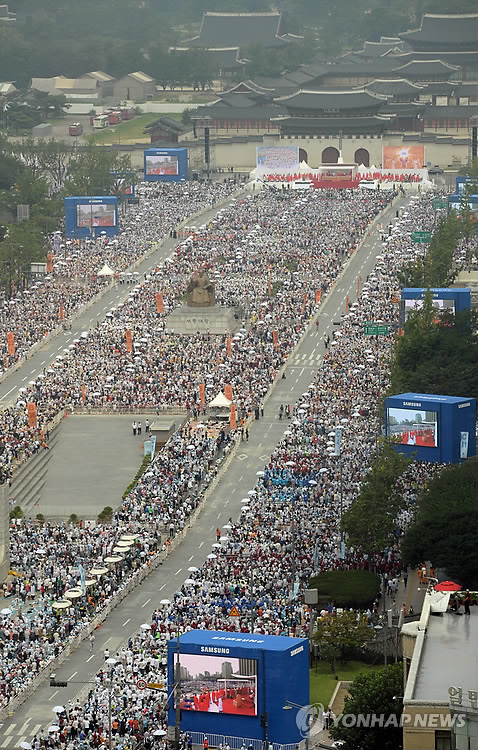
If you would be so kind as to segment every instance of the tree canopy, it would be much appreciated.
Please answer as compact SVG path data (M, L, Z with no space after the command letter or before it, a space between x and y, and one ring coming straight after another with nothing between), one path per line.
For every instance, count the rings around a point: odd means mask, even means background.
M372 465L361 486L359 496L351 506L344 513L340 527L346 532L348 546L360 547L366 554L373 555L383 551L386 546L396 541L396 518L399 511L403 506L404 500L399 490L397 483L398 478L403 474L410 461L404 456L396 451L390 443L386 442L381 449L377 461Z
M472 459L461 464L447 467L424 488L417 500L417 510L414 522L409 527L402 542L402 553L404 561L410 565L418 565L424 560L431 560L435 567L445 568L448 577L469 588L478 588L478 509L476 501L478 494L478 463Z
M338 716L330 731L333 740L343 740L342 750L399 750L403 747L400 719L402 713L403 675L403 663L396 663L383 670L359 674L355 679L349 689L350 696L345 699L343 714L355 717L355 721L342 720ZM370 719L372 715L379 717L376 724L367 726L357 720L359 716Z

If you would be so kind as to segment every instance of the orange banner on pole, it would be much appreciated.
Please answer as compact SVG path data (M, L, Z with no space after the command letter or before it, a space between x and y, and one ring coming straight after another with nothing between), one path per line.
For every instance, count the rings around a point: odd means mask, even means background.
M357 296L359 296L360 288L361 277L359 276L358 275L357 282Z
M14 355L15 353L15 341L13 332L8 332L7 335L7 345L8 349L7 350L9 355Z
M317 304L321 302L321 298L322 290L320 289L315 291L315 301Z
M232 387L230 384L226 384L224 388L224 393L226 398L230 401L232 401L233 396L232 395Z
M85 387L83 384L81 387L82 402L84 406L85 405L86 399L86 392Z
M273 330L272 333L273 341L275 350L277 351L278 349L278 332L277 330Z
M228 337L226 339L226 348L228 356L231 356L232 350L231 339L232 338Z
M235 404L231 404L230 411L230 428L231 430L236 429L237 423L236 412L236 408Z
M302 314L304 314L307 301L307 298L308 296L306 292L303 297L302 310Z
M132 333L130 329L126 329L125 333L126 349L128 352L132 352L133 347L132 346Z
M53 257L52 253L48 253L47 256L47 260L46 269L47 273L51 273L53 270Z
M349 295L347 295L346 298L346 305L345 309L347 315L349 311Z
M157 313L161 313L160 314L164 313L164 308L163 297L162 293L157 293L156 296L156 303Z
M201 404L204 405L205 403L205 385L204 383L200 383L199 386L199 392Z
M27 403L27 407L28 423L30 428L37 428L37 416L36 403L32 402Z
M64 307L63 302L64 301L60 300L59 311L59 320L64 320L65 315L64 314Z
M268 296L271 296L272 294L271 277L269 273L268 282Z

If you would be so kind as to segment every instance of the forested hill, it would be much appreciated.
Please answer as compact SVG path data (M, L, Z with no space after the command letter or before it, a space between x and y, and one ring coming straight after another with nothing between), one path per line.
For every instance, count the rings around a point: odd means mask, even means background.
M32 77L46 77L61 74L74 78L90 70L104 70L116 77L135 70L144 70L155 76L154 66L169 47L198 32L203 11L248 12L279 10L284 14L285 29L289 32L304 35L307 41L300 62L308 62L312 54L332 56L348 49L357 49L365 39L373 41L419 25L422 13L463 13L476 12L476 0L456 0L452 8L448 0L406 0L393 4L380 0L343 0L332 4L327 0L280 0L276 3L266 0L100 0L9 0L9 10L18 14L16 23L0 23L0 81L12 80L24 85Z

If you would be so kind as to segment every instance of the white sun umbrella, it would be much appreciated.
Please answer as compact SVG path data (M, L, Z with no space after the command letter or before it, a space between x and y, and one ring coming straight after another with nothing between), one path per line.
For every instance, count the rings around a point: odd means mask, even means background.
M48 732L51 733L57 732L60 731L60 727L58 725L54 725L54 724L49 727L48 728Z
M166 735L166 731L162 729L158 729L153 732L154 737L155 736L164 736Z
M252 496L257 494L257 491L253 489L253 490L248 491L248 495Z
M97 567L99 568L94 568L89 571L90 575L99 576L97 575L102 575L108 572L108 569L104 567Z
M188 572L198 572L199 570L200 569L194 566L190 566L188 569Z
M232 526L228 524L227 524L223 526L223 529L230 530L232 529Z
M52 609L57 609L57 610L69 608L71 606L71 602L69 601L57 601L52 603Z
M212 547L217 549L222 547L220 543L214 543L212 546Z
M213 553L211 553L207 555L207 558L210 559L217 559L217 555Z
M140 625L140 627L141 629L147 631L151 630L151 626L149 624L145 623L144 623Z
M64 595L67 599L74 599L79 598L83 595L81 590L79 589L71 589L67 591L66 591Z
M160 599L160 604L164 605L168 605L172 603L171 602L169 599L162 599L161 601Z
M265 472L263 471L258 471L257 473L256 471L256 476L263 477L261 476L265 476Z
M194 585L199 583L199 582L193 579L189 578L184 581L184 584L189 585Z
M12 614L12 610L8 608L5 608L1 610L0 613L1 614L5 616Z
M55 706L52 710L52 712L57 713L55 714L63 713L65 710L64 706L58 705L59 706Z
M115 556L111 556L104 558L104 562L110 564L119 562L123 560L123 559L121 556L117 555Z
M297 464L293 461L287 461L285 465L289 467L292 467L296 465Z
M328 472L328 469L324 467L320 469L319 472L320 473L322 474Z
M340 420L342 424L346 424L350 421L346 418L344 418Z
M120 536L120 541L135 541L138 537L138 535L130 534L124 534Z
M250 499L248 498L244 498L241 502L242 504L247 505L250 501Z
M21 741L23 742L20 742L19 747L23 749L21 750L32 750L32 745L29 743L25 741Z

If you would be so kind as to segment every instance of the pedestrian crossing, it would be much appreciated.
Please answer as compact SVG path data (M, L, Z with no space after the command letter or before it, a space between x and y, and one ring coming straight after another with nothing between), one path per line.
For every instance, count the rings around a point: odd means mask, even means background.
M295 364L301 363L304 364L309 364L320 363L322 357L321 353L313 352L311 353L302 353L304 354L298 353L294 354L292 359Z
M0 749L7 748L11 750L16 750L20 747L20 743L30 741L35 735L42 736L42 724L33 722L29 719L24 722L8 722L0 723Z

